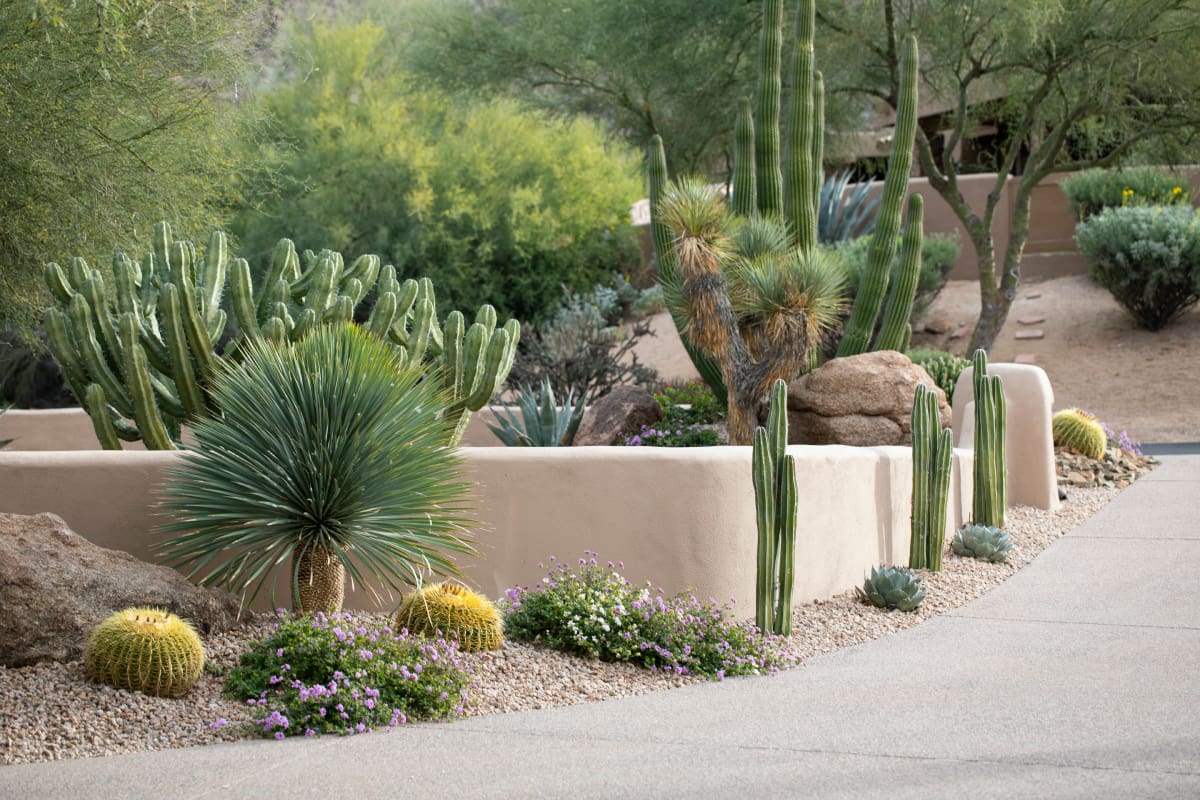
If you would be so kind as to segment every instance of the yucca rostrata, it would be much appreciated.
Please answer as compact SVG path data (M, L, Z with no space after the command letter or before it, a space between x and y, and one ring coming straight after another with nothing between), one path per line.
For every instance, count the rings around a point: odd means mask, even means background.
M299 341L318 325L350 321L358 304L375 288L376 302L364 327L398 348L408 363L425 366L444 383L452 398L446 413L453 421L452 444L458 443L471 413L487 403L505 378L514 358L520 325L513 319L498 329L496 312L489 304L480 308L471 326L457 310L438 322L433 286L428 279L399 281L392 266L381 267L378 256L362 255L347 268L340 253L326 250L298 255L292 242L285 238L277 244L263 281L255 288L247 261L231 257L224 232L212 233L202 259L190 241L175 240L165 221L154 227L154 250L137 263L121 252L113 257L114 291L110 291L101 272L75 257L65 272L53 262L45 267L45 280L59 306L46 310L45 323L51 349L72 391L89 412L102 447L120 450L122 441L143 441L148 449L173 449L182 427L216 411L210 386L224 361L238 361L247 343L263 338L278 343ZM227 330L226 312L221 306L227 288L237 327Z
M817 245L817 217L821 180L823 93L821 75L813 70L815 0L803 0L799 7L785 163L780 143L782 0L765 0L756 120L749 99L740 100L735 129L735 157L732 202L727 206L719 191L696 179L668 183L661 137L652 138L648 161L653 238L665 297L684 342L704 380L728 403L730 443L750 444L763 400L775 379L791 380L817 361L823 339L837 327L844 306L842 268ZM899 239L916 123L917 49L915 38L905 40L896 130L868 267L837 354L858 354L869 349L887 290ZM875 349L902 349L909 335L908 318L915 293L921 243L920 197L912 198L901 263L903 276L891 294Z

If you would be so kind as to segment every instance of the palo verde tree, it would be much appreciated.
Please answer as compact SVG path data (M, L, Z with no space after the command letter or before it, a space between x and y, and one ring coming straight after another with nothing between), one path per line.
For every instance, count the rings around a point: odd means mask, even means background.
M41 282L42 265L67 251L95 257L146 244L154 223L166 217L192 231L209 229L220 221L224 175L236 171L226 144L235 139L247 119L230 108L259 22L265 19L260 6L241 0L114 0L84 3L61 0L11 0L0 4L0 127L5 132L0 154L0 321L28 332L50 299Z
M967 349L990 348L1004 323L1019 285L1022 253L1029 234L1031 196L1035 186L1052 172L1118 164L1135 153L1177 153L1195 144L1200 124L1200 73L1195 64L1195 41L1200 29L1200 2L1193 0L927 0L837 0L823 4L819 16L824 42L847 68L831 78L831 92L848 92L898 106L902 40L914 32L922 42L924 95L945 111L938 122L920 126L916 140L920 169L965 227L977 257L982 311ZM968 204L961 190L960 147L986 118L997 128L991 168L997 175L983 203ZM1015 178L1006 250L997 253L992 232L998 211L1008 202L1004 186L1011 175Z

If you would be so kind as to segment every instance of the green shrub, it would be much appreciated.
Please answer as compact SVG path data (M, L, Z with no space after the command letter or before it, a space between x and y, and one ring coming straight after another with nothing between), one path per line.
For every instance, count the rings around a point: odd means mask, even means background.
M952 402L955 387L958 378L963 369L971 364L970 360L958 357L948 352L934 349L918 348L905 353L913 363L923 367L934 381L945 393L947 402Z
M1134 318L1140 326L1150 330L1159 330L1200 298L1200 232L1197 228L1197 213L1189 206L1170 206L1109 208L1083 222L1077 227L1075 240L1080 251L1092 259L1092 274Z
M944 286L960 252L960 246L956 237L948 234L926 233L922 243L922 264L910 320L919 319L928 309ZM866 267L871 239L869 235L838 244L834 251L841 257L847 281L847 296L852 297L857 295L860 279ZM899 270L900 253L897 253L893 267L893 275Z
M1067 196L1078 219L1083 221L1107 208L1135 205L1161 205L1186 204L1190 202L1190 193L1187 181L1162 170L1150 167L1141 167L1122 170L1091 169L1076 173L1062 180L1059 187Z
M255 709L255 725L264 737L309 736L319 733L355 734L379 727L389 728L412 721L450 718L461 713L471 679L455 646L447 641L395 633L389 628L366 628L348 614L327 616L319 613L314 616L281 617L272 635L252 643L228 676L224 689L225 696L248 703Z
M641 262L635 232L628 220L629 208L643 193L636 154L611 142L598 124L584 119L565 120L523 110L512 100L475 101L435 93L406 77L383 30L370 22L339 26L318 21L292 38L283 79L266 89L261 104L275 123L276 135L255 151L262 170L243 187L245 210L233 226L243 252L265 254L280 236L296 233L297 249L324 247L377 254L405 277L429 276L438 287L439 300L451 308L474 307L489 301L502 315L541 320L557 301L562 284L581 292L614 272L629 273Z
M796 659L787 649L784 638L761 634L753 624L726 619L726 609L684 594L668 599L650 586L635 587L614 570L618 565L600 566L595 552L586 552L575 570L562 563L552 567L537 587L508 589L505 630L512 640L539 641L551 648L606 661L626 661L678 674L694 674L717 678L774 671L792 665Z
M680 387L666 386L654 396L664 414L663 425L713 424L725 420L725 410L710 388L701 381L695 381Z

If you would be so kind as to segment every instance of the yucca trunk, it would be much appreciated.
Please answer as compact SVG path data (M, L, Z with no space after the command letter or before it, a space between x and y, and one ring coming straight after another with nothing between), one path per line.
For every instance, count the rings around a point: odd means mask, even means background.
M293 602L296 613L309 613L318 612L333 613L340 612L344 601L345 585L345 567L336 552L327 545L317 544L300 551L294 558L293 567L294 582L293 591Z

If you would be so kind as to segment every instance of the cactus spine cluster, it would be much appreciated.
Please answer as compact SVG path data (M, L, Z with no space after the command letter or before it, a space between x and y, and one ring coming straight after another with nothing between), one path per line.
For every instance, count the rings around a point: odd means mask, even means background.
M762 631L790 635L792 622L792 596L794 580L798 499L794 457L787 454L787 390L785 381L777 380L773 386L767 428L757 427L754 434L752 466L758 529L756 590L756 623Z
M113 614L98 625L85 647L84 658L85 669L90 678L118 688L164 697L174 697L186 693L198 680L204 664L204 650L198 635L189 623L163 610L151 608L131 608Z
M1080 409L1072 408L1057 412L1052 419L1053 446L1070 448L1090 458L1098 460L1104 458L1108 442L1107 435L1099 421L1091 414Z
M1006 522L1007 496L1006 431L1006 401L1000 376L987 375L987 353L980 348L972 356L974 401L973 523L1004 529Z
M951 431L941 427L936 393L920 383L916 388L912 416L912 449L913 461L911 534L909 564L910 568L926 568L940 572L945 533L948 494L951 471L952 439Z
M747 445L752 434L754 413L743 413L751 404L756 412L776 378L790 379L819 363L822 326L810 324L821 315L798 302L804 291L793 291L783 307L797 317L809 311L810 330L800 336L795 323L765 324L766 333L740 329L745 321L728 311L729 302L715 295L731 291L719 271L738 268L724 262L722 247L692 226L665 223L666 217L679 218L678 208L664 209L668 176L660 137L651 140L648 164L653 236L661 283L676 325L702 377L730 407L730 442ZM786 140L787 162L781 161L780 130L783 0L765 0L755 119L748 98L739 102L736 121L732 209L737 216L784 220L794 257L777 267L784 272L828 268L820 261L817 237L823 139L823 81L814 67L815 0L802 0L798 11ZM916 127L918 57L916 40L910 36L904 40L896 132L867 271L838 355L851 355L869 349L887 290L898 242ZM876 349L903 349L909 337L908 320L920 265L921 225L920 198L911 202L901 272L888 304ZM696 242L711 254L712 265L698 265ZM705 337L697 333L722 329L721 335ZM789 284L769 276L763 283ZM689 283L705 292L686 290Z
M89 412L102 447L119 450L121 441L143 441L148 449L173 449L179 440L181 425L216 411L208 388L224 359L236 359L245 342L261 337L280 344L298 341L316 325L351 321L356 306L375 288L377 300L364 327L400 348L410 363L424 363L444 382L454 398L448 412L456 422L451 444L458 444L470 414L485 405L506 377L515 355L520 323L512 319L498 329L495 309L485 304L468 328L460 312L453 312L439 325L432 283L427 279L398 281L394 266L381 267L378 256L364 254L347 267L339 253L327 250L298 255L292 242L283 238L275 248L262 284L254 287L248 262L231 258L225 233L212 233L203 259L190 241L175 240L165 221L154 228L154 250L137 263L119 252L113 259L115 290L110 293L102 274L80 258L72 259L66 271L53 262L45 267L44 278L59 306L46 310L45 325L52 350L72 391ZM238 331L231 339L222 302L227 287Z
M472 652L500 649L503 642L503 619L498 609L487 598L456 583L445 582L421 588L408 597L396 612L393 622L396 629L406 629L411 633L422 635L441 635L457 641L461 649Z

